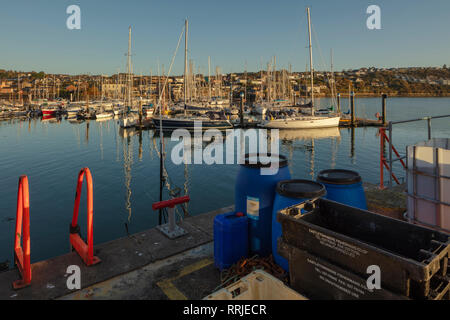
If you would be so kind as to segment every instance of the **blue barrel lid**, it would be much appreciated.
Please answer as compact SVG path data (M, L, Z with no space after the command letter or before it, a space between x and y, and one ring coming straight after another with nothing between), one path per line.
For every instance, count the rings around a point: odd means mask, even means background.
M362 180L360 174L354 171L343 169L327 169L329 170L324 170L320 172L318 176L317 181L325 183L334 184L341 184L341 185L358 183Z
M284 180L277 183L276 191L280 195L292 198L300 198L298 199L307 198L312 198L324 196L326 194L326 190L324 185L315 181L299 179L295 179L291 180Z
M244 163L240 165L251 168L266 168L271 167L272 163L278 162L278 168L281 168L287 166L288 162L286 157L282 155L269 153L263 154L258 154L245 154L244 159Z

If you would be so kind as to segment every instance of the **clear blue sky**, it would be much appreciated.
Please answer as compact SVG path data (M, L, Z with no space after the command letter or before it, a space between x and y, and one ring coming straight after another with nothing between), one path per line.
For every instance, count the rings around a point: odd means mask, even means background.
M44 71L50 73L69 73L112 74L125 69L129 25L133 26L133 61L135 74L157 73L157 61L164 65L167 70L186 16L190 20L190 57L203 72L207 72L207 57L211 55L213 71L218 64L225 73L243 71L246 62L249 71L259 70L261 58L265 67L271 56L277 55L277 67L286 67L291 63L295 71L304 71L307 61L307 37L305 8L310 5L313 26L321 51L314 42L315 69L329 68L330 49L333 48L335 70L367 66L386 67L450 65L450 0L411 1L405 0L343 0L339 1L311 0L239 0L216 1L212 0L127 0L69 0L18 0L14 1L2 1L0 15L0 68L8 69ZM81 6L82 30L68 30L66 26L66 7L74 3ZM367 30L366 25L366 8L373 3L381 7L381 30ZM172 73L181 74L183 69L183 51L181 47Z

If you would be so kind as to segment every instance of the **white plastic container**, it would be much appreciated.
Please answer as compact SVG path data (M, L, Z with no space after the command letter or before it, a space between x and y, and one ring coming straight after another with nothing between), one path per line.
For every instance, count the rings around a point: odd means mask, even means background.
M219 290L204 298L204 300L308 300L308 299L285 285L284 283L267 273L261 270L256 270L234 283L225 288Z
M435 138L428 141L419 143L415 145L407 147L407 182L408 198L407 202L408 218L410 222L416 223L445 231L450 233L450 139L446 138Z

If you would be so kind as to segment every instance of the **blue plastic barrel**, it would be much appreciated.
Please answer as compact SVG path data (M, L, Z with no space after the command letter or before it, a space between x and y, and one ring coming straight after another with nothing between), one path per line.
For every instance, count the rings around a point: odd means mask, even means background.
M220 270L230 267L240 259L248 256L248 224L247 217L241 213L230 212L223 214L217 215L214 220L214 263Z
M301 203L307 200L321 197L326 194L325 186L320 183L314 181L297 179L298 180L286 180L278 182L276 189L276 193L273 206L272 219L272 252L275 262L288 272L289 268L288 261L277 253L277 242L282 233L281 226L277 219L277 212L290 206Z
M236 181L235 190L235 208L236 212L242 212L247 215L249 223L249 249L250 253L262 256L266 256L270 254L272 250L271 242L272 220L272 213L276 184L282 180L290 179L290 174L286 157L275 154L271 154L262 157L255 154L246 154L244 162L240 167ZM270 172L260 170L269 168L272 165L278 168L269 174L263 174Z
M317 181L323 184L327 191L327 199L365 210L367 210L367 205L365 193L362 184L362 180L360 175L355 171L340 169L330 169L321 171L318 176Z

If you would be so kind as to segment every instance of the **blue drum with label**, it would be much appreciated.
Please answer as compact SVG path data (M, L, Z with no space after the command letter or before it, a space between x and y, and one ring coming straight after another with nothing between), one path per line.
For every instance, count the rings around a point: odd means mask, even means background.
M290 173L288 167L288 162L285 156L274 154L261 155L255 154L245 154L244 162L240 167L236 181L235 190L235 211L244 213L248 216L249 232L249 250L251 254L258 254L261 256L266 256L270 254L272 250L271 240L272 222L272 211L276 185L278 181L290 179Z

